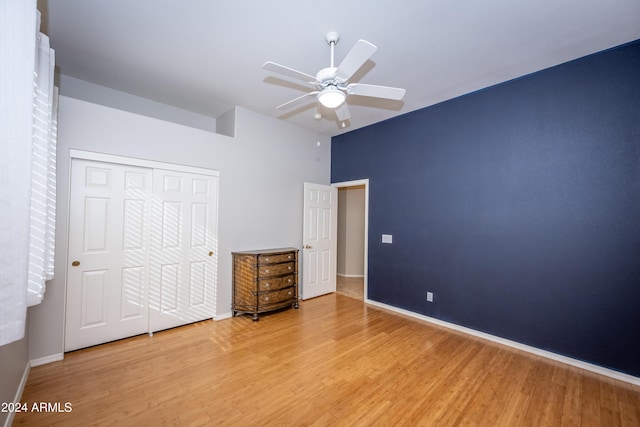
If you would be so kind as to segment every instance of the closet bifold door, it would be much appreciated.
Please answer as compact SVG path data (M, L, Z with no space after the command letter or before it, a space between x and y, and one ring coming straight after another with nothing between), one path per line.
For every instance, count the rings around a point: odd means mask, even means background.
M150 303L149 328L151 332L212 318L215 314L215 286L217 262L217 220L218 180L217 176L202 175L165 170L154 169L153 202L150 272Z
M214 317L217 261L217 223L218 177L215 171L209 175L73 158L71 162L71 172L65 341L65 352L115 340L166 329Z
M148 287L150 244L150 221L152 178L152 169L78 159L73 159L71 169L67 285L66 324L65 329L65 352L147 332L148 328Z

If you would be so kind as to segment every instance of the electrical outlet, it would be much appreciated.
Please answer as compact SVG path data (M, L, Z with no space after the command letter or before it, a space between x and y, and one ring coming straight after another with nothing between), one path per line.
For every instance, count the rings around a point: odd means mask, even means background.
M433 302L433 293L431 292L427 292L426 295L427 301L429 302Z

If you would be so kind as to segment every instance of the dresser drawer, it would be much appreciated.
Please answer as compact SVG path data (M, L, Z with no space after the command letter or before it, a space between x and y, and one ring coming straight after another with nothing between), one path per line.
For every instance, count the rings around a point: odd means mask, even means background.
M258 266L258 278L277 276L281 275L288 274L295 272L295 262L290 262L288 263L261 265Z
M292 300L294 297L294 291L293 287L289 287L278 291L272 292L263 293L258 296L259 302L260 305L264 305L275 304Z
M259 256L258 261L260 264L273 263L278 263L290 261L295 261L295 253L285 253L283 254L265 254Z
M262 278L258 280L258 292L271 291L281 289L287 287L293 286L295 283L295 277L292 273L291 275L280 277L266 278Z

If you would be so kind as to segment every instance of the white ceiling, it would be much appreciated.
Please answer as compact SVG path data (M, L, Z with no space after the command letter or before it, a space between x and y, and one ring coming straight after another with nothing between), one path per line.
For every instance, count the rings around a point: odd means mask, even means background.
M640 0L346 0L341 2L296 0L102 0L39 0L38 5L43 14L42 30L50 36L59 71L66 75L202 114L216 117L236 105L328 135L334 135L368 125L498 83L640 38ZM342 129L331 111L321 110L315 102L284 113L274 107L314 89L303 82L264 71L261 67L264 62L273 61L313 75L320 69L329 66L330 49L324 38L327 31L339 31L341 38L336 47L336 65L360 38L379 46L378 50L350 81L407 88L403 102L353 96L347 99L352 118ZM313 119L318 110L324 115L322 121Z

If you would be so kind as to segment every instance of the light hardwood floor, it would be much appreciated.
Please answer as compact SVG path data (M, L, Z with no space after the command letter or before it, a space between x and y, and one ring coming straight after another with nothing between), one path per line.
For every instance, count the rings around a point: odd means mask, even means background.
M67 354L64 361L32 368L22 402L70 402L73 410L67 413L17 413L14 425L86 426L90 425L127 426L167 425L302 426L378 425L383 426L561 426L640 426L640 387L631 385L366 305L362 302L336 293L302 302L300 308L264 315L255 324L248 315L216 322L206 321L158 333L151 337L141 336Z
M364 298L364 279L361 277L351 277L337 276L336 285L336 292L343 295L361 300L365 299Z

